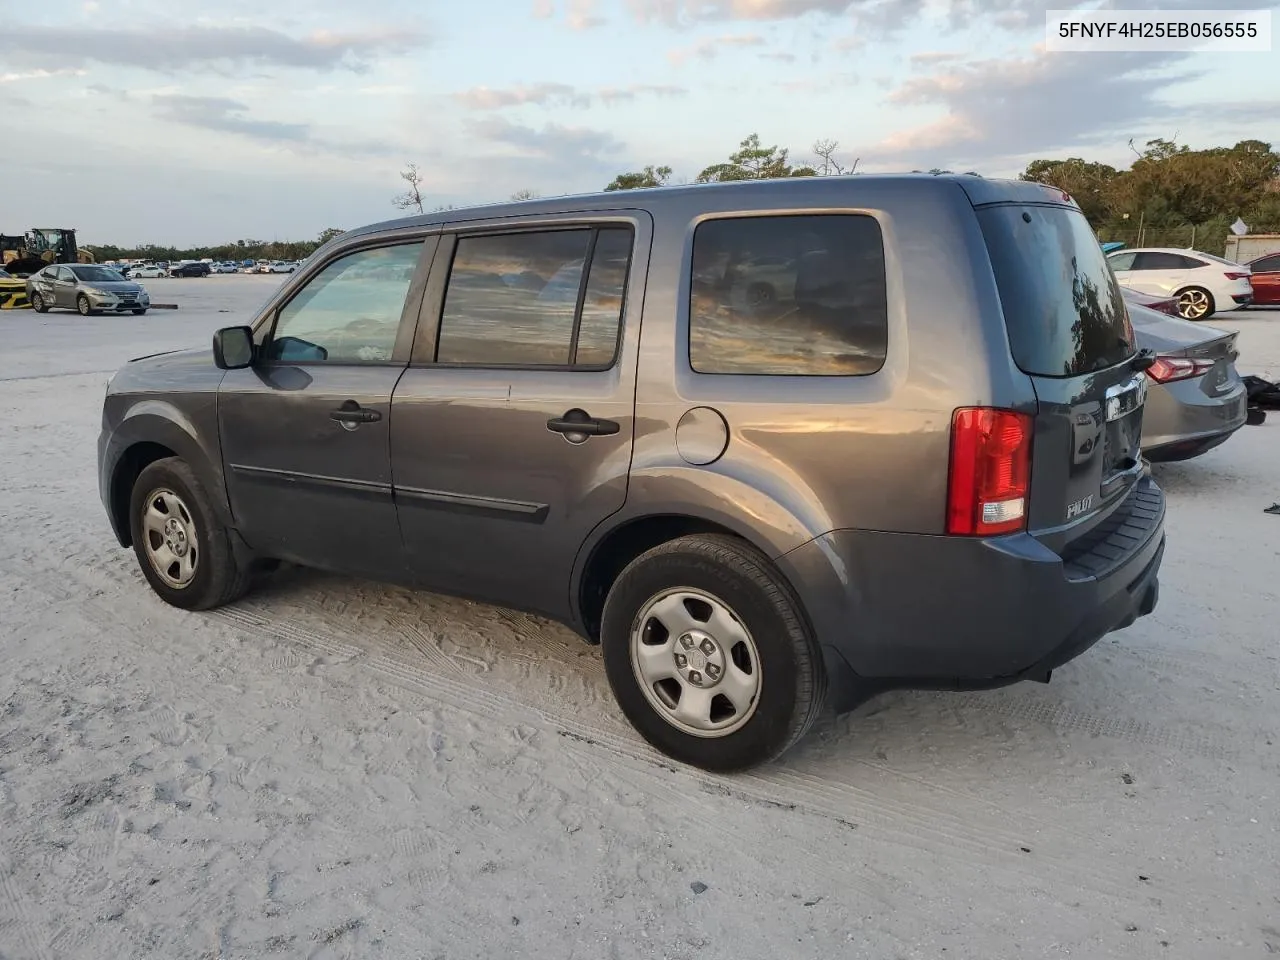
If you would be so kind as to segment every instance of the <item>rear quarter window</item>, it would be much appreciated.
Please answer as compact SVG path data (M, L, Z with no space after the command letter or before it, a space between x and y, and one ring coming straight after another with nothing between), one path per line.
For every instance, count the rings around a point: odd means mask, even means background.
M693 243L690 298L689 360L697 373L812 376L856 376L876 373L885 363L887 346L887 299L884 250L879 222L867 215L826 214L741 217L709 220L696 227Z
M1133 336L1122 294L1097 240L1082 213L1069 207L1005 204L977 209L999 292L1013 360L1022 371L1035 376L1070 377L1101 370L1124 361L1134 353Z

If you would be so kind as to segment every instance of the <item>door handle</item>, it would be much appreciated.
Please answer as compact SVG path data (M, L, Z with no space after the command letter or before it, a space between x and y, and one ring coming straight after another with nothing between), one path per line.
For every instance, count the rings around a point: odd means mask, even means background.
M375 410L363 408L354 400L347 400L336 410L330 411L329 418L345 426L349 424L353 425L362 423L375 422L381 419L381 413Z
M568 435L597 436L613 435L619 433L620 427L616 421L591 417L586 411L576 408L566 412L563 417L547 420L547 427L550 431Z

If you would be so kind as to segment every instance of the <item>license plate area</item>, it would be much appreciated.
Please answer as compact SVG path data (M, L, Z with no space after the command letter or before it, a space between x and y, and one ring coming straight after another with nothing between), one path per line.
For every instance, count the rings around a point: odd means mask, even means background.
M1146 397L1147 379L1144 373L1140 373L1107 389L1105 400L1105 445L1101 494L1105 497L1117 483L1141 470L1141 446L1142 416Z

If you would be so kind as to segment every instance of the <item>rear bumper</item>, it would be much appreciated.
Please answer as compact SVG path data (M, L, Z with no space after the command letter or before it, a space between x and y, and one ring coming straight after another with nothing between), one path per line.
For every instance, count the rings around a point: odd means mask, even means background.
M1214 395L1206 394L1201 378L1165 384L1150 384L1144 411L1142 447L1144 456L1155 463L1187 459L1197 456L1222 443L1247 422L1247 389L1236 374L1232 373L1234 383L1230 390Z
M1042 675L1079 655L1106 635L1153 611L1158 598L1158 574L1164 551L1164 495L1154 480L1145 476L1116 511L1062 557L1026 533L986 540L846 530L832 532L786 554L778 562L797 590L826 654L835 707L841 710L879 691L897 687L967 689L994 687Z

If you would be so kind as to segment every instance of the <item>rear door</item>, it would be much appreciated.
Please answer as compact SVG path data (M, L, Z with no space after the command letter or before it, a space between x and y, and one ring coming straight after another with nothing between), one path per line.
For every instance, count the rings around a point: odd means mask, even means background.
M1033 442L1029 530L1056 549L1081 535L1114 510L1143 475L1140 442L1147 377L1132 368L1135 339L1120 289L1086 220L1075 206L1006 202L977 208L999 290L1013 358L1018 367L1032 379L1039 404Z
M1141 292L1156 296L1169 297L1185 283L1188 259L1175 254L1159 251L1145 251L1137 254L1125 285Z
M622 213L488 224L443 237L428 287L412 363L398 384L392 404L391 444L396 504L414 578L430 587L560 617L568 612L572 564L589 531L625 504L632 447L640 307L652 228L647 213Z

